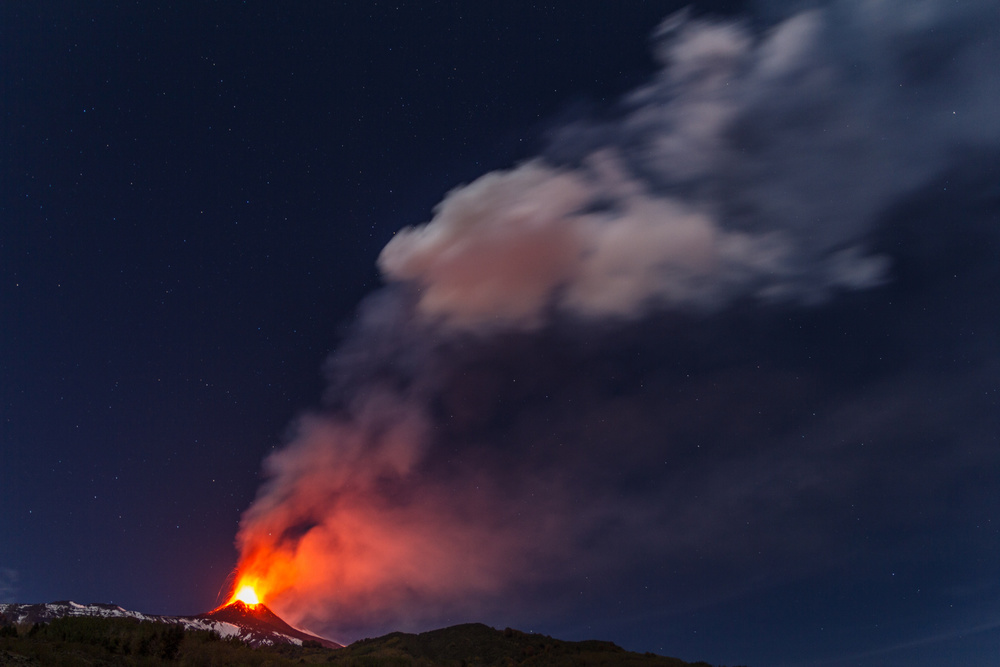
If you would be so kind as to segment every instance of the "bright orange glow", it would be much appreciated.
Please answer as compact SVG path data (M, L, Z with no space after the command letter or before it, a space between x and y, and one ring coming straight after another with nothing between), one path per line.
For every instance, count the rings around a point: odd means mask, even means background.
M250 606L255 606L261 603L266 596L259 579L243 574L238 577L230 595L224 604L219 607L219 609L232 604L238 601Z
M234 601L241 601L248 605L255 605L259 604L258 596L254 588L249 585L244 585L236 592L233 598Z
M239 600L248 605L253 605L265 602L270 605L277 604L281 606L279 601L297 580L298 569L288 553L282 550L267 549L272 545L263 545L263 547L253 550L241 559L237 569L238 573L234 579L235 583L226 605Z

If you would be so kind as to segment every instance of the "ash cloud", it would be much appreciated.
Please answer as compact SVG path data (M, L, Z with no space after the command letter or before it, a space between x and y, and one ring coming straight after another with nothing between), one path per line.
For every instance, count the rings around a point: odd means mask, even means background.
M449 192L426 225L401 230L378 259L389 286L368 300L349 339L331 359L326 409L299 420L286 446L265 461L267 480L239 526L240 569L269 581L268 603L293 622L340 638L478 617L509 625L511 613L544 615L579 608L584 587L595 610L609 603L684 607L823 568L858 551L859 512L866 531L889 525L915 543L948 512L929 500L983 470L996 470L996 409L989 387L999 366L989 342L968 346L959 331L996 327L997 298L980 286L1000 277L995 224L998 194L984 170L995 163L1000 123L990 112L1000 101L992 65L998 61L997 18L988 2L818 3L760 29L743 22L671 17L653 38L661 69L650 83L628 96L616 121L564 127L546 155ZM965 508L986 493L981 482L967 485Z

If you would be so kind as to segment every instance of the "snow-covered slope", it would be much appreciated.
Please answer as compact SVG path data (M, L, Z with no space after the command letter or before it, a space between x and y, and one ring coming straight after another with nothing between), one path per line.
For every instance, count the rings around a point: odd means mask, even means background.
M203 623L221 627L232 626L240 629L239 638L253 645L280 643L290 643L300 645L306 641L313 641L328 648L341 648L341 645L331 641L296 629L286 623L263 604L248 605L240 601L236 601L226 606L196 617L183 619L185 623Z
M80 604L69 600L43 604L0 604L0 618L7 623L45 623L57 618L69 616L94 616L110 618L130 618L142 621L178 624L189 630L204 630L217 632L222 638L237 638L252 646L283 644L301 645L306 641L313 641L329 648L341 648L339 644L298 630L287 624L262 604L250 606L239 601L208 613L195 616L171 616L151 615L128 610L116 605L106 604Z
M9 623L43 623L66 616L96 616L110 618L131 618L143 621L152 621L161 622L170 617L155 616L127 610L119 606L110 604L91 604L85 605L70 601L60 601L44 604L0 604L0 617Z

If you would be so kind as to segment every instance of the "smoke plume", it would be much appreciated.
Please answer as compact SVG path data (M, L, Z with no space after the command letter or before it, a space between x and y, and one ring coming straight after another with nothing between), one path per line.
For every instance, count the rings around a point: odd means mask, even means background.
M615 120L562 127L545 155L448 192L428 223L399 231L377 260L389 286L367 302L351 337L329 362L330 390L325 410L299 419L286 446L265 460L266 482L239 524L240 571L258 579L269 604L291 620L338 636L407 627L524 605L550 609L574 602L553 592L592 578L617 585L639 572L671 568L684 582L661 596L680 600L689 585L706 597L722 593L692 573L706 558L722 571L747 574L749 552L761 566L742 580L774 578L832 550L839 498L868 495L903 442L924 442L958 423L976 422L978 401L956 404L933 414L921 408L949 385L960 398L980 375L944 378L908 368L898 340L920 345L906 322L920 310L902 303L891 317L872 314L849 297L893 284L909 265L887 236L911 229L896 210L943 174L969 148L996 147L1000 134L997 16L990 2L858 2L843 0L795 13L767 25L676 16L666 19L653 36L659 72L622 101ZM936 463L893 482L903 495L942 470ZM947 469L964 470L980 456L974 437ZM884 445L875 459L852 444L874 437ZM891 345L873 338L878 324L899 333ZM868 347L842 348L847 331Z
M746 25L670 18L657 31L656 53L663 68L654 80L625 99L623 116L611 125L566 127L553 150L554 160L537 159L507 172L491 173L448 194L428 224L403 230L385 247L378 264L388 279L413 284L419 289L418 308L424 316L458 327L539 326L554 313L565 312L589 318L635 318L655 308L685 306L715 308L739 297L815 302L835 290L868 288L888 278L888 259L873 254L864 240L880 210L939 171L957 147L998 141L1000 122L989 112L1000 104L999 87L989 82L989 62L996 62L996 39L988 39L974 13L946 13L943 3L843 3L798 14L757 35Z

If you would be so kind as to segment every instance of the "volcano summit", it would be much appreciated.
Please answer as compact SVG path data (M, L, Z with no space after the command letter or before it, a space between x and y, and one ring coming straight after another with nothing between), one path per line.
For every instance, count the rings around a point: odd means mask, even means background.
M342 648L340 644L296 629L289 625L262 603L248 604L239 599L225 606L193 618L210 622L231 625L240 629L239 637L251 645L285 643L302 644L310 641L315 642L327 648Z

